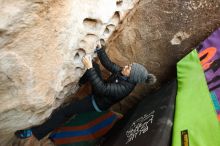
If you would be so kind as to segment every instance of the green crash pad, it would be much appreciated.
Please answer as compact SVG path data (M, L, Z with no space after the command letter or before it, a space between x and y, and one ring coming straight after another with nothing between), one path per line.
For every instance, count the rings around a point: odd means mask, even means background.
M204 73L200 64L200 61L196 50L194 50L181 60L180 60L177 65L178 87L175 110L174 125L173 129L172 146L220 146L220 124L216 117L216 113L213 106L210 96L205 78Z

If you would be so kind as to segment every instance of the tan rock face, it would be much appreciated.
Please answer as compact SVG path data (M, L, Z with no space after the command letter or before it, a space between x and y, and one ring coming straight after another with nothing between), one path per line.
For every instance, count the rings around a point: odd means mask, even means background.
M0 98L0 144L7 145L6 143L12 138L14 131L35 125L41 123L45 118L49 116L52 110L61 104L66 97L77 90L77 82L85 70L81 61L82 56L88 54L93 56L94 49L99 39L107 40L112 33L125 16L134 6L137 0L125 0L121 1L115 0L28 0L0 0Z
M128 0L31 0L0 0L0 110L0 145L6 146L12 137L14 131L38 124L48 117L52 110L59 105L70 92L75 92L78 88L76 83L84 71L82 64L80 61L82 56L86 54L92 54L96 42L99 38L108 39L108 53L113 61L123 66L124 65L133 62L137 62L146 66L150 72L155 73L159 80L158 84L165 82L170 78L175 76L175 63L200 42L204 40L210 33L220 26L220 4L219 0L214 0L210 1L206 0L141 0L135 8L131 10L136 2ZM149 86L137 86L135 91L126 99L114 107L119 111L124 112L142 97L150 90ZM41 145L30 140L19 145ZM117 24L123 19L127 12L129 12L129 16L125 18L119 29ZM118 30L110 35L116 29ZM44 144L49 145L46 141ZM107 38L111 35L111 39Z

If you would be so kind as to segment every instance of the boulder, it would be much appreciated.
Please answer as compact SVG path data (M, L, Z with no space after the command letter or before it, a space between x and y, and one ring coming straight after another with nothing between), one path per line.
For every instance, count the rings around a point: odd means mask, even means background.
M81 60L84 55L94 56L94 50L99 39L106 41L112 33L118 26L126 15L134 6L139 1L135 0L82 0L10 0L11 1L0 0L0 91L0 145L8 145L13 137L16 130L22 129L42 123L51 113L53 109L57 108L68 96L77 91L78 87L78 81L85 71L84 67Z

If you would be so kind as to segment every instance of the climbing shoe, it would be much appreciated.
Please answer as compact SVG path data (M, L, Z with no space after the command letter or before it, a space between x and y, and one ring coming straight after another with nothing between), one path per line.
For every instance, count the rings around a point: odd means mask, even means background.
M32 132L31 129L26 129L24 130L19 130L15 132L15 134L18 138L23 139L27 138L31 136L32 136Z

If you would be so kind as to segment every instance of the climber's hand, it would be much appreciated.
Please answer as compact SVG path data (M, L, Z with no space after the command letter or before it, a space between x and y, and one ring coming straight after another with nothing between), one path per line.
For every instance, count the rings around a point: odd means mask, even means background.
M97 44L96 48L105 49L106 48L105 41L102 39L100 39L97 43Z
M87 69L89 69L93 67L92 62L92 58L91 60L90 56L84 56L82 59L82 61L84 65L86 68Z
M96 49L101 49L101 44L99 42L96 47Z

